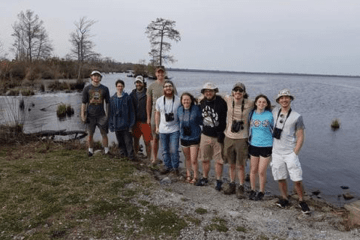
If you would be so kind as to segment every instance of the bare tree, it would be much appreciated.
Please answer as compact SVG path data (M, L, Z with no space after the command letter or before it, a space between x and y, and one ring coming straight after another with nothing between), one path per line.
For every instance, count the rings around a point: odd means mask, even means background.
M15 52L15 58L18 60L25 60L31 62L35 59L44 59L50 57L53 50L53 48L46 31L43 25L43 21L39 19L38 15L35 15L33 11L27 9L26 12L21 11L18 15L18 20L20 21L14 23L13 28L14 31L12 35L15 39L12 50Z
M72 45L71 54L73 57L77 58L78 62L78 78L81 79L81 71L85 60L96 59L101 55L93 51L95 45L90 38L94 36L90 32L92 25L96 23L96 21L87 19L87 17L81 17L79 21L74 23L76 27L75 31L70 34L70 41Z
M6 59L7 54L4 49L3 43L0 41L0 61Z
M181 40L179 31L174 29L176 21L168 20L161 18L157 18L156 20L151 22L147 27L145 32L150 41L151 45L151 50L149 54L152 58L151 63L162 65L163 63L170 62L170 63L175 61L174 57L165 53L171 51L171 44L165 41L166 38L173 41L177 42Z

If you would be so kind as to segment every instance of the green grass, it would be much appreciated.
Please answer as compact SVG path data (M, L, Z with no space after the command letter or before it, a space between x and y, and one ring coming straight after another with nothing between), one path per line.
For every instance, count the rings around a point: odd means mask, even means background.
M213 221L214 223L209 225L204 228L205 231L216 231L214 230L221 232L227 232L228 230L227 226L226 225L226 220L217 217L212 219L212 223Z
M207 210L202 208L198 208L194 211L199 214L203 214L207 213Z
M137 200L138 195L150 195L152 190L151 176L134 174L137 170L135 163L99 154L90 158L86 156L86 147L71 148L58 144L37 142L14 147L6 146L0 150L0 239L13 239L17 236L27 239L67 239L73 231L81 231L91 237L112 239L119 233L125 236L142 238L151 237L158 238L162 235L177 237L182 229L187 226L187 222L173 210L161 208L143 200ZM140 230L134 235L133 231L135 227ZM127 229L119 227L125 223L128 227Z

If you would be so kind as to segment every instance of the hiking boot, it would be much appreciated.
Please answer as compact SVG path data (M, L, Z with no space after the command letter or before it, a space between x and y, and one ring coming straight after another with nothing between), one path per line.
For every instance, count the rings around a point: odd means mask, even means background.
M244 189L244 185L239 185L239 187L237 189L236 193L236 197L239 199L243 199L244 197L245 190Z
M276 204L277 206L281 208L284 208L289 205L289 201L285 199L279 199L278 203L277 201Z
M302 212L302 213L307 214L311 213L310 212L310 210L306 202L305 201L301 201L300 203L299 201L299 207L301 208Z
M249 200L255 200L256 196L256 191L252 190L251 189L249 196Z
M206 178L202 178L200 179L199 179L197 183L194 185L199 186L206 186L208 182L208 179Z
M228 187L225 191L224 189L224 194L228 195L233 194L235 194L236 190L236 184L234 182L230 182L232 183L229 183Z
M264 195L264 193L260 191L260 193L259 191L255 198L255 201L259 201L263 199Z
M170 169L166 167L164 168L160 171L160 174L164 174L162 175L167 174L171 172L171 169Z
M221 191L223 182L220 180L216 180L216 184L215 188L217 191Z
M92 157L93 155L93 153L89 151L88 152L88 157Z

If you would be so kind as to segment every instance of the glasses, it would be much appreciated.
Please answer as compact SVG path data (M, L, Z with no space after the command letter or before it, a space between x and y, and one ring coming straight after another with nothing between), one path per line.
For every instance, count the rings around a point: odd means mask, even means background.
M173 88L173 86L171 85L164 85L164 88Z
M232 90L235 92L238 92L243 93L244 91L244 90L240 88L236 88Z

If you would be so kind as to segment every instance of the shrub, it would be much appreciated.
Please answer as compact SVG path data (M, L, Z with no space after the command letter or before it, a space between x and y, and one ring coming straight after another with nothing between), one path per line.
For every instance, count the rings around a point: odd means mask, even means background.
M338 119L333 119L331 123L331 127L334 131L335 130L340 128L340 120Z

